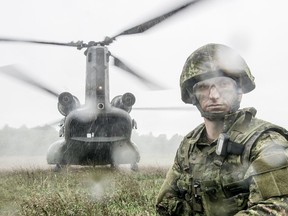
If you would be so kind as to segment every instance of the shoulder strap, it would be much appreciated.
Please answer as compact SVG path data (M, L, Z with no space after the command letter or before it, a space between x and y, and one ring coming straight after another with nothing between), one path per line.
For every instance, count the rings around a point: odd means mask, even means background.
M250 158L250 155L252 147L256 141L260 136L263 133L258 131L259 132L255 132L246 143L244 149L243 153L242 154L242 160L244 163L248 163Z
M184 159L183 168L184 170L188 170L190 169L189 160L189 153L193 151L195 144L200 137L201 135L201 133L204 128L204 124L201 124L197 127L185 137L186 141L185 143L188 143L184 146Z
M274 131L279 133L285 137L288 141L288 131L281 127L265 121L255 118L254 119L255 113L253 109L251 113L251 109L246 109L242 111L244 111L244 115L241 116L230 129L228 132L230 136L230 140L236 143L240 144L245 145L244 150L242 154L242 161L249 161L250 155L251 150L253 146L257 141L258 138L264 133L268 131Z
M254 145L260 136L264 133L270 131L274 131L282 135L288 142L288 133L285 129L275 125L268 123L267 123L263 129L255 132L252 136L250 136L245 145L244 150L242 155L243 161L249 161L250 157L251 150Z

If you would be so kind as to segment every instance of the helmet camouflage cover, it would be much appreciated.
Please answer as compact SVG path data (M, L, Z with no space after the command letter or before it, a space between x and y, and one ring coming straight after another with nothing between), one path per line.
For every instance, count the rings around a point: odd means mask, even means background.
M183 68L180 78L181 95L182 99L185 103L193 103L193 98L192 100L191 94L193 87L197 82L207 79L215 77L224 76L229 77L235 80L240 88L241 88L243 93L247 93L251 91L255 88L254 78L251 73L249 68L244 59L237 53L232 49L227 46L220 44L211 44L213 43L202 46L191 54L187 59Z

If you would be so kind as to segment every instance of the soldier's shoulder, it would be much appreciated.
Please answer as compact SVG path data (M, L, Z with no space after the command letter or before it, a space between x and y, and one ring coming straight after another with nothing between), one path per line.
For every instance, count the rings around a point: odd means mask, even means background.
M190 132L185 136L184 137L180 145L180 148L187 145L190 145L193 140L197 140L201 134L201 133L203 130L205 126L204 127L204 123L203 123L199 125Z
M184 139L188 139L195 138L198 134L202 132L202 131L205 127L204 123L202 123L200 124L186 135L184 138Z
M252 146L250 158L252 160L258 157L263 154L272 153L281 149L283 149L281 151L288 148L288 131L284 128L280 126L274 124L260 119L255 119L256 124L259 123L263 125L256 130L259 134L253 146Z
M287 140L288 138L288 133L287 129L281 126L271 123L271 122L256 118L253 118L253 119L250 124L250 128L252 128L256 131L263 132L261 133L265 135L264 136L268 134L273 134L277 133L278 135L286 138Z

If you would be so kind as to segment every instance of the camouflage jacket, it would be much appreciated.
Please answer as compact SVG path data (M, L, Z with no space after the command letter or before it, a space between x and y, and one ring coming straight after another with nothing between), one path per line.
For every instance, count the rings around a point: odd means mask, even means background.
M195 129L184 138L177 151L174 163L168 172L165 180L158 195L156 203L156 210L159 215L226 215L288 215L288 134L286 130L280 127L259 119L255 118L256 110L253 108L249 108L238 111L234 114L226 116L224 123L224 130L229 136L231 141L243 145L244 149L241 153L229 154L225 156L220 156L215 153L217 140L212 143L207 142L204 124L202 124Z

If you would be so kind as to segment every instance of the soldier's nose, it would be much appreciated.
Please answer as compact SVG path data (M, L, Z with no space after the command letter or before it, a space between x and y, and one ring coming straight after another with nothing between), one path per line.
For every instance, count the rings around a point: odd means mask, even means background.
M209 94L209 98L212 99L218 99L220 96L220 94L218 90L215 85L212 85L210 88Z

